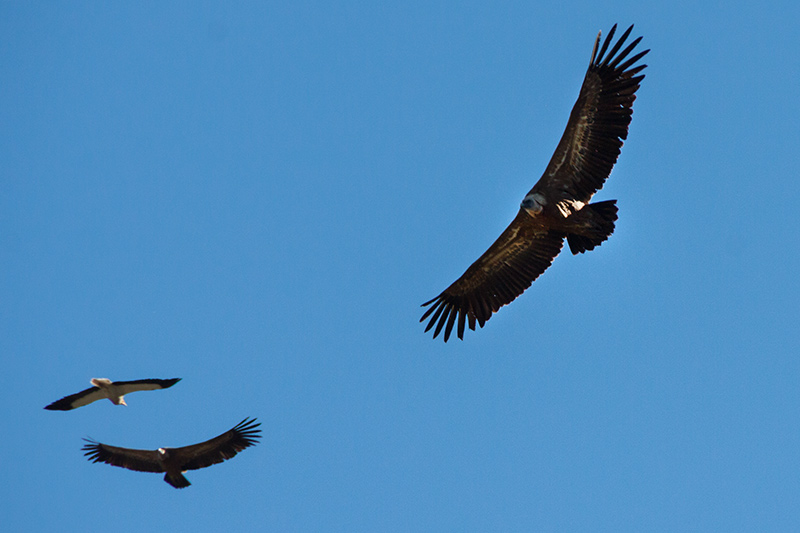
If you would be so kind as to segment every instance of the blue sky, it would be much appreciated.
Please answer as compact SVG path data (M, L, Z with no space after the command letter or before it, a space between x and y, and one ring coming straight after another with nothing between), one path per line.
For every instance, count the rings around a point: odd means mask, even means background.
M0 513L13 530L76 531L105 522L124 532L159 526L174 531L263 530L289 531L792 530L800 529L800 367L797 211L800 9L792 1L752 7L713 2L562 2L547 7L529 2L427 2L380 3L3 3L0 7L0 150L4 194L0 195L0 347L3 363ZM422 331L420 305L448 286L489 246L516 214L520 200L540 176L561 134L583 78L596 34L616 23L634 26L651 52L622 157L596 200L617 199L621 214L614 235L597 250L578 257L563 252L529 290L479 330L445 344ZM218 435L248 415L262 421L263 442L226 463L186 474L193 486L179 492L154 475L88 463L80 451L83 436L136 449L186 445ZM43 411L47 403L87 387L90 378L182 377L170 390L130 395L127 409L102 402L69 413Z

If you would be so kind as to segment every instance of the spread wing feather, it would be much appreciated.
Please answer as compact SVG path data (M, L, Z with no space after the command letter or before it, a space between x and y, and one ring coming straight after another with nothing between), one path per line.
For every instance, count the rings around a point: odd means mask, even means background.
M214 438L199 444L173 449L172 454L182 459L182 470L194 470L220 463L235 456L239 452L248 447L255 445L260 437L261 430L256 428L261 425L254 419L245 419L232 429Z
M136 471L145 472L165 472L159 462L158 451L146 450L130 449L112 446L87 439L83 439L89 443L83 446L84 455L91 461L95 463L99 462Z
M546 270L560 251L563 243L564 235L534 226L530 223L531 217L521 209L517 216L490 248L468 268L464 274L437 297L422 305L430 306L421 318L421 322L430 316L426 332L435 326L434 339L443 329L445 343L449 338L457 319L457 335L462 340L466 325L474 331L476 323L482 327L492 314L524 292L540 274Z
M646 65L630 68L650 50L643 51L625 60L642 38L634 39L624 50L618 52L632 31L633 25L626 30L606 55L607 50L617 29L614 25L597 53L600 35L596 39L589 67L577 100L573 108L565 131L542 177L531 190L557 200L564 199L588 202L593 194L603 186L619 156L621 147L627 135L632 116L632 106L644 75L637 75Z

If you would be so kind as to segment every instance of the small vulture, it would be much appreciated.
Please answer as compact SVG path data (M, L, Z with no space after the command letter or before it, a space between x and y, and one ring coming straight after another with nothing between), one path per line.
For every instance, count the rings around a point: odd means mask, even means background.
M116 447L85 439L89 444L84 445L82 449L89 460L96 463L101 462L135 471L160 473L165 472L164 480L174 488L187 488L191 483L181 474L189 470L196 470L220 463L235 456L239 452L250 446L255 445L260 437L261 430L256 428L261 425L253 419L246 418L232 429L216 437L201 443L178 448L159 448L153 451Z
M89 381L94 386L85 390L65 397L48 405L43 409L65 411L84 406L101 399L107 398L115 405L127 405L123 396L132 392L164 389L174 386L182 378L162 379L146 379L130 381L122 381L114 382L105 378L93 378Z
M630 123L635 94L645 76L639 74L647 65L635 65L649 50L642 51L626 59L640 41L641 36L619 51L634 27L629 27L609 51L616 29L614 25L599 50L600 34L596 38L588 70L564 133L543 175L523 199L517 216L491 247L456 281L435 298L423 304L427 308L420 321L430 317L425 332L434 327L434 339L444 328L444 342L448 340L457 318L457 335L462 340L466 323L474 331L476 323L482 328L494 313L520 295L548 268L559 253L566 238L573 255L594 249L613 233L617 216L616 199L588 204L594 193L602 187L618 157Z

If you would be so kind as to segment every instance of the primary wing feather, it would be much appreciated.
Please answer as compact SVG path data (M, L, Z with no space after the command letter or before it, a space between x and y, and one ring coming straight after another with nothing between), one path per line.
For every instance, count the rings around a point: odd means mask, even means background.
M588 202L593 194L602 187L617 160L632 117L632 106L644 75L637 75L646 65L630 67L650 51L645 50L625 60L640 41L640 37L631 42L624 50L618 52L634 27L629 27L606 55L607 50L616 31L616 24L610 31L598 54L599 34L596 40L591 60L577 100L573 108L565 131L542 177L531 190L557 200L564 199Z
M224 461L233 457L239 452L248 447L255 445L260 437L261 430L256 428L262 424L256 423L256 419L245 419L232 429L214 438L204 442L171 450L173 456L181 458L182 470L194 470L207 467Z
M99 462L136 471L145 472L162 472L164 471L159 462L158 452L149 450L130 449L112 446L87 439L83 439L89 443L83 446L84 455L91 461L95 463Z

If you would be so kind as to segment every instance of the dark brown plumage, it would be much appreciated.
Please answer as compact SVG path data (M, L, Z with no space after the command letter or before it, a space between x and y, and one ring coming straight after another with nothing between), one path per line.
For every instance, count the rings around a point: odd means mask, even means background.
M434 327L434 339L443 330L446 343L457 321L457 335L462 340L466 324L474 331L476 323L482 328L492 314L524 292L552 263L566 239L573 254L582 253L599 245L613 233L618 211L614 200L588 204L593 194L602 187L618 157L632 117L632 106L644 75L639 74L647 65L633 65L650 50L643 51L626 59L640 41L641 36L619 51L634 27L629 27L612 47L608 49L616 30L614 25L599 50L600 33L595 42L588 70L564 133L543 175L523 200L517 216L491 247L456 281L437 297L423 304L427 309L419 322L429 319L425 332Z
M220 463L235 456L239 452L257 443L261 430L256 428L261 425L254 419L245 419L229 431L205 442L178 448L160 448L156 450L141 450L116 447L85 439L89 444L84 445L82 449L89 460L96 463L100 462L140 472L165 472L164 480L175 488L186 488L191 483L181 474L186 471L203 468Z

